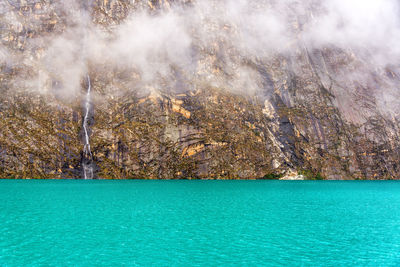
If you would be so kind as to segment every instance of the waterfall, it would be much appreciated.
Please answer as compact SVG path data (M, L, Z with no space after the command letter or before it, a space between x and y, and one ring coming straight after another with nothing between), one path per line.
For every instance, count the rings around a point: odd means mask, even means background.
M85 107L85 113L83 121L84 137L85 138L84 143L84 147L83 152L84 154L82 163L83 169L84 179L93 179L93 170L92 161L93 159L90 145L90 141L88 129L88 119L91 106L91 84L90 77L91 76L87 75L87 79L88 85L85 102L84 109Z

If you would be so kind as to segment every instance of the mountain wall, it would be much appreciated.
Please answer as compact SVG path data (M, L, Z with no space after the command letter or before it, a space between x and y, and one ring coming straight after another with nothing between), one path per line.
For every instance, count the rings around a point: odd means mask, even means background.
M399 88L400 72L396 55L387 61L376 58L376 47L360 48L347 43L318 42L304 34L317 17L323 20L324 8L313 1L306 2L288 1L286 6L270 1L254 1L255 5L243 4L246 9L238 9L222 1L206 1L201 4L191 1L140 1L102 0L66 3L50 0L5 0L0 3L0 118L0 178L82 178L84 99L88 85L85 76L89 75L92 87L91 108L89 116L90 140L96 178L193 179L275 179L285 176L301 175L304 179L398 179L400 170ZM285 19L284 28L278 21L283 15Z

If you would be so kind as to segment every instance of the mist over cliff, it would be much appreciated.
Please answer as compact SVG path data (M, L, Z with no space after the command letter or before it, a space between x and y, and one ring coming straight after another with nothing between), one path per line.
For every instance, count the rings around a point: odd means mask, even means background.
M7 0L0 4L1 43L0 47L2 124L0 148L1 171L7 176L80 177L82 150L82 106L86 85L85 76L90 75L93 84L90 126L98 177L110 178L139 177L178 178L199 177L258 178L273 174L278 176L299 173L334 179L356 178L367 179L399 178L399 69L400 49L397 44L400 39L399 2L394 0L274 1L270 0L140 1L105 0L85 1ZM29 174L28 169L36 170Z

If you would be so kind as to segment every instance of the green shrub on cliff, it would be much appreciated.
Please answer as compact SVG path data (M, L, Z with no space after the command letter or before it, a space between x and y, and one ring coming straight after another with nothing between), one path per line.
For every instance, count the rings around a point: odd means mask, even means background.
M283 177L283 174L270 173L265 175L264 174L263 179L270 180L277 180Z
M312 171L313 170L301 169L302 170L298 171L299 175L303 175L304 176L306 180L325 180L325 177L322 176L321 173Z

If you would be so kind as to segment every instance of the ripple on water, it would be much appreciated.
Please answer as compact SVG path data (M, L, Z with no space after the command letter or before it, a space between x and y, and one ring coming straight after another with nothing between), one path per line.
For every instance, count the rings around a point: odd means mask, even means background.
M395 182L286 182L264 181L77 181L19 181L1 180L0 187L0 265L11 266L38 265L72 265L76 266L97 265L207 265L211 263L225 265L233 264L262 265L366 265L375 266L400 264L400 204L400 184Z

